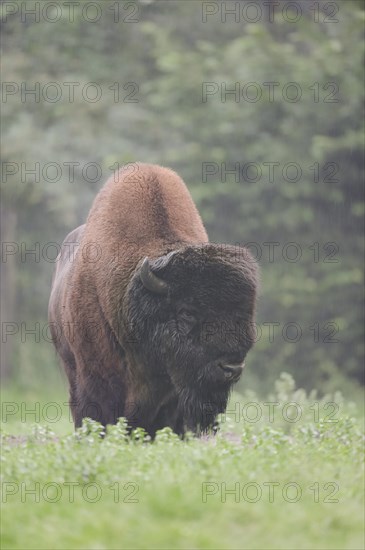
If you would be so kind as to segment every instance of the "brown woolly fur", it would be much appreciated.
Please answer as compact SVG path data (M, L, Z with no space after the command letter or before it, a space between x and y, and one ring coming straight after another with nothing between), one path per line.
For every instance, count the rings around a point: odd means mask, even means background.
M205 431L212 426L218 413L225 410L230 389L240 376L244 359L254 340L254 316L257 281L257 267L247 249L210 243L198 212L182 179L172 170L158 166L138 163L123 168L109 179L96 197L85 224L71 232L64 241L53 279L49 310L53 341L64 366L70 385L70 404L76 428L86 416L106 424L115 423L120 416L126 416L131 427L142 426L153 436L158 428L169 426L181 435L188 429L196 432Z

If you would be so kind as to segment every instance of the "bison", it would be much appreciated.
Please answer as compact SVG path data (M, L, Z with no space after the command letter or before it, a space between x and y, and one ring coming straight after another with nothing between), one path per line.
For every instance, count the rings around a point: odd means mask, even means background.
M214 424L218 414L224 412L232 385L240 378L246 355L255 341L254 318L258 275L256 263L246 248L210 243L198 212L182 179L169 168L139 163L122 168L110 177L95 199L85 224L71 232L64 241L56 265L49 304L49 320L54 344L68 377L70 389L70 404L75 426L80 427L83 417L90 417L104 425L116 423L120 416L126 417L130 428L141 427L153 437L158 429L168 426L182 436L187 430L199 433L209 430Z

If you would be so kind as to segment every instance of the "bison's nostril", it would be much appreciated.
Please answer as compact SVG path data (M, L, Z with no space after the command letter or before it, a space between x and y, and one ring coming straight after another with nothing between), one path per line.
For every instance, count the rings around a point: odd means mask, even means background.
M227 377L232 378L240 377L239 376L243 370L243 364L234 365L226 364L219 364L220 368L225 372Z

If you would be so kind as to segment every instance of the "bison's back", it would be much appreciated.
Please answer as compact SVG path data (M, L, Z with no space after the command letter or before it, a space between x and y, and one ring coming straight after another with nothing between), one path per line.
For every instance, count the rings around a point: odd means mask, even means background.
M92 247L100 253L96 262L90 262L86 255L79 255L74 277L79 285L83 282L94 288L100 300L104 314L110 324L120 308L128 283L136 268L144 257L155 258L187 244L198 244L208 242L208 237L197 209L183 180L172 170L155 165L137 163L123 168L110 177L95 199L89 214L81 242L82 250Z
M102 190L96 197L87 221L85 235L86 239L100 238L105 239L107 243L116 242L127 246L131 243L138 245L139 254L150 253L152 249L156 249L156 253L160 254L164 245L177 242L196 243L206 242L208 238L197 209L183 180L173 170L155 165L137 163L123 168L109 178Z

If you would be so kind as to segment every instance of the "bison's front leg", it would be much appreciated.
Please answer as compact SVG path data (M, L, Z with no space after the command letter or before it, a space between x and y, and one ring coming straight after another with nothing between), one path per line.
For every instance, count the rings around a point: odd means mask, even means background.
M75 388L70 388L70 406L75 426L76 429L82 425L82 420L87 417L100 423L105 426L108 424L115 424L120 416L124 416L125 402L123 391L123 387L120 383L115 385L109 382L107 383L101 378L93 376L91 383L79 382Z

